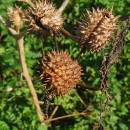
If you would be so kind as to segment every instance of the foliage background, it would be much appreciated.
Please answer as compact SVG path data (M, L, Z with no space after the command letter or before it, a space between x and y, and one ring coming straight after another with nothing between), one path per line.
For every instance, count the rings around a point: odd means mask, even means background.
M35 109L31 101L31 97L27 86L25 81L22 77L21 68L17 48L15 41L8 32L3 25L0 24L0 100L0 130L46 130L48 126L41 126L38 124L38 120ZM107 110L112 110L112 112L108 112L103 119L102 123L104 127L108 130L129 130L130 128L130 75L130 29L127 36L123 54L118 64L111 66L111 73L109 76L110 79L109 92L111 96L111 103L107 106ZM77 116L65 119L52 122L49 128L53 130L90 130L95 126L98 121L99 117L99 105L101 93L98 91L96 92L88 90L77 89L72 91L71 94L66 96L62 98L54 99L54 105L60 105L55 117L68 114L72 114L76 111L82 112L85 108L81 103L78 98L75 94L74 91L77 91L89 108L88 117L81 116ZM41 86L37 76L35 74L35 68L37 67L37 63L42 57L41 51L44 50L45 52L50 51L58 45L58 48L64 50L68 51L71 55L73 59L78 55L80 47L78 44L69 39L62 36L58 38L47 38L46 40L42 41L38 39L33 35L29 35L25 37L25 47L26 59L29 70L36 90L39 98L42 101L44 98L44 90ZM68 5L63 14L64 20L65 18L64 26L68 31L74 34L74 28L78 25L77 21L81 19L81 14L87 9L91 10L92 7L97 8L113 8L114 15L119 15L121 20L127 18L130 14L130 0L71 0ZM98 87L100 83L99 67L101 62L101 53L90 54L89 52L86 52L80 63L83 67L85 73L83 78L85 82L94 86ZM5 19L6 17L7 8L14 5L14 2L21 6L21 3L17 2L13 0L0 0L0 13ZM57 0L53 0L57 7L61 7L62 1ZM23 7L26 8L26 4L22 4ZM109 46L105 49L108 50Z

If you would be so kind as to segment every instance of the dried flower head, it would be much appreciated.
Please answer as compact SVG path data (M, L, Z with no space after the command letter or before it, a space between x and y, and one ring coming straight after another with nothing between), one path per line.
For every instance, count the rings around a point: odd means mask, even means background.
M97 51L103 49L106 45L106 44L110 39L115 30L117 25L116 21L117 17L114 17L112 13L112 10L110 11L106 9L96 9L98 10L93 9L92 12L86 10L87 14L83 16L82 22L80 24L79 22L79 27L78 27L76 32L81 42L85 47L86 45L86 49L93 51Z
M63 18L62 20L61 14L54 6L53 4L46 1L46 0L44 1L40 0L36 2L33 2L33 6L29 9L27 14L26 15L26 20L31 26L32 27L31 30L36 33L43 32L44 35L46 32L53 35L54 34L58 34L63 23Z
M52 53L48 53L48 54L45 59L45 60L42 61L42 72L40 76L40 79L46 82L46 86L48 86L48 88L54 96L57 96L64 95L70 92L70 90L74 88L79 81L80 81L82 73L81 71L82 71L81 67L78 65L77 61L73 61L68 53L60 51L60 52L53 51Z
M15 31L17 31L22 27L23 23L23 12L22 12L20 7L16 6L15 8L9 7L8 10L7 14L7 18L9 22L9 25L17 30Z

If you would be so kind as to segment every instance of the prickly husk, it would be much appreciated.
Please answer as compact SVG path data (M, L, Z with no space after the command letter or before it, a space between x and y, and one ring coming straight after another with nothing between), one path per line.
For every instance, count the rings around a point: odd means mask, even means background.
M53 94L53 95L57 96L64 95L70 92L70 90L74 88L79 81L80 81L82 73L81 71L82 71L81 67L78 65L77 61L73 61L68 53L60 51L60 52L53 51L52 53L48 53L48 54L44 61L43 59L42 66L42 72L40 78L46 82L47 89L49 88Z
M30 32L32 32L36 34L48 36L49 35L59 34L60 30L61 26L62 28L63 20L60 12L58 12L58 11L53 4L48 2L39 0L39 1L32 3L35 5L31 7L30 8L27 13L26 16L26 22L30 25L31 29L30 27Z
M117 22L116 21L117 17L114 17L112 13L112 10L110 11L106 9L96 9L98 10L93 9L92 12L86 10L86 15L84 15L82 20L79 24L79 27L77 29L76 34L80 40L80 43L88 49L88 50L93 51L98 51L104 48L112 36L117 26Z

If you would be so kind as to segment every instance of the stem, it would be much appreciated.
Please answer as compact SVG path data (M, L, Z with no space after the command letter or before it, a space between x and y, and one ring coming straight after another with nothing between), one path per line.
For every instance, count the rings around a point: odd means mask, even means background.
M82 112L80 113L78 113L67 115L55 118L46 120L45 123L48 122L50 122L62 119L75 116L81 115L85 115L87 113Z
M51 115L49 119L52 119L59 107L60 106L56 106Z
M64 1L58 11L61 12L63 12L67 5L69 1L70 0L64 0Z
M80 101L85 107L86 109L88 106L86 104L79 95L76 91L74 91L76 96L78 97Z
M78 43L79 41L80 40L71 34L66 30L62 27L60 30L62 34L70 38L76 42Z
M1 15L0 16L0 21L10 32L14 37L16 39L18 46L19 55L20 59L23 72L23 74L28 85L32 98L32 100L35 106L38 117L40 121L40 123L44 123L45 116L44 115L42 112L41 107L40 109L38 98L32 82L29 74L27 66L25 61L24 46L24 42L23 37L26 33L27 30L23 31L22 33L16 32L17 31L9 27L7 22L5 21Z
M2 16L0 14L0 22L9 30L12 35L17 35L17 32L15 30L8 26L8 23L4 20Z
M80 60L85 52L86 51L86 47L82 45L82 48L78 55L76 59L78 60L76 61L80 61Z
M24 76L29 88L32 98L32 100L35 106L37 114L39 118L41 124L44 120L44 114L43 114L39 105L39 103L37 95L32 82L29 74L27 66L25 60L24 47L23 43L24 45L24 41L22 36L20 39L17 39L18 49L19 51L19 55L22 67L23 73Z
M100 90L99 89L92 87L92 86L80 83L78 83L77 86L78 86L85 89L96 91Z

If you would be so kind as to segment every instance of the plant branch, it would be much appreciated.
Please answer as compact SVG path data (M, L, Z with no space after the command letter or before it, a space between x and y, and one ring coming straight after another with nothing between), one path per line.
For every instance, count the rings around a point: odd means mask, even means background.
M79 95L76 91L74 91L76 96L78 97L80 101L85 107L86 109L88 106L86 104Z
M73 117L74 116L85 115L87 113L82 112L80 113L76 113L72 114L59 117L58 117L51 119L45 120L45 123L54 121L66 118Z
M60 106L56 106L51 115L49 119L52 119L59 107Z
M29 27L27 27L27 28L18 34L16 35L12 35L16 38L14 39L19 39L28 34L28 31Z
M28 85L32 98L33 103L35 106L38 117L40 121L40 123L44 123L44 118L45 120L44 116L45 118L44 114L43 114L39 104L38 98L32 82L30 77L26 63L24 51L24 42L23 38L25 37L23 37L26 31L24 31L21 33L16 32L15 30L9 27L8 28L8 23L4 20L2 16L0 16L0 21L4 26L5 24L5 26L10 32L14 37L16 39L18 46L19 55L20 59L23 72L23 74Z
M64 0L64 1L58 11L61 12L63 12L67 5L69 1L70 0Z
M3 25L7 26L6 22L5 21L1 15L0 16L0 21Z
M77 86L85 89L96 91L100 90L99 89L92 87L92 86L80 83L78 83Z
M21 38L17 40L18 45L19 55L22 67L23 73L24 76L29 88L32 98L34 104L36 109L37 114L41 123L44 121L44 116L39 105L39 103L37 95L32 82L29 74L27 66L25 60L24 47L23 43L24 43L23 37L21 37Z
M79 41L80 40L71 34L66 30L62 27L60 30L62 34L70 38L76 42L78 43Z
M2 16L0 14L0 22L9 30L12 35L17 35L18 34L15 30L8 26L8 23L4 20Z
M76 61L80 61L80 60L85 52L86 51L86 47L82 45L82 48L79 53L76 59L78 60Z

